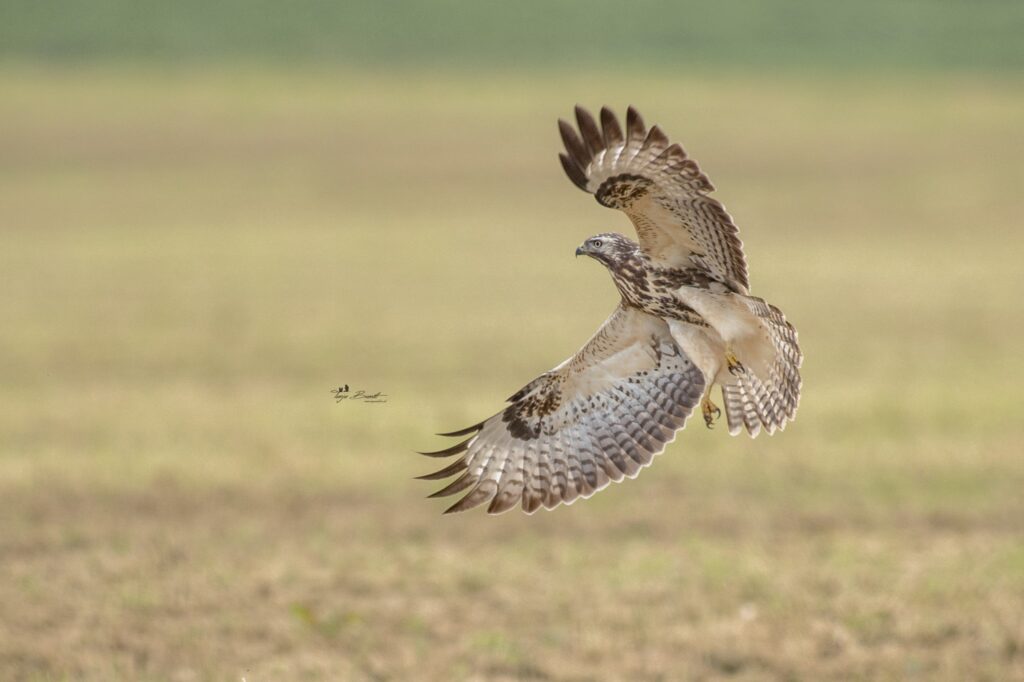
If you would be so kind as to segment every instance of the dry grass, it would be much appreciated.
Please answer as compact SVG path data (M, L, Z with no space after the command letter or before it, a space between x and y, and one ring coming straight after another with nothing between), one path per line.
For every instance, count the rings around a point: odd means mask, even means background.
M1024 458L1021 237L1024 93L1008 81L846 81L495 76L491 78L341 74L7 71L0 72L0 320L0 677L7 679L593 679L1024 679ZM780 305L799 326L807 355L805 396L797 423L781 435L751 441L690 427L642 477L553 514L440 517L424 483L408 480L431 467L409 451L439 444L429 433L460 427L495 410L504 396L581 345L615 303L606 273L571 256L586 235L627 225L562 179L553 120L577 102L636 105L682 140L715 180L747 243L755 291ZM390 394L386 405L333 404L327 390L340 383Z

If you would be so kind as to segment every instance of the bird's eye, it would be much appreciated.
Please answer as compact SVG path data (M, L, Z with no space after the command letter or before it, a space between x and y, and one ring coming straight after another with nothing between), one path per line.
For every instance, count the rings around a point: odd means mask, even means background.
M602 240L598 239L593 239L595 240L591 240L591 244L593 247L600 248L602 245Z

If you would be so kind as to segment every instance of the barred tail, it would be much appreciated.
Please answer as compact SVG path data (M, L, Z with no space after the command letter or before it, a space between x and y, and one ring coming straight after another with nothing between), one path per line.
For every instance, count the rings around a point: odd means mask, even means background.
M798 406L802 382L799 371L803 358L797 339L797 332L778 308L757 297L742 297L748 308L761 321L771 347L759 349L768 353L753 353L746 355L765 359L744 364L743 368L736 371L734 381L722 388L729 433L736 435L744 428L754 437L763 428L770 434L785 427L786 423L793 420Z

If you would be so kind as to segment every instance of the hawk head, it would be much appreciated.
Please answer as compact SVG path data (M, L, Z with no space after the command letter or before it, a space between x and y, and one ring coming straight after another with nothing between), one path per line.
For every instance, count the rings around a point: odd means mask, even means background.
M591 237L575 250L576 256L585 255L601 262L607 267L613 267L627 260L637 252L639 245L619 233L603 233Z

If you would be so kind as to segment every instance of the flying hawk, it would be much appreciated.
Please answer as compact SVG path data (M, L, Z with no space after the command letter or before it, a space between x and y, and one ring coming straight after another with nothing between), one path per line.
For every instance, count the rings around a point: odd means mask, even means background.
M588 342L573 356L528 384L508 399L509 405L494 416L465 429L440 435L467 438L450 448L425 454L434 457L458 456L452 464L419 479L458 478L430 497L446 496L469 491L445 512L463 511L489 502L488 513L502 513L520 503L526 513L591 496L612 482L634 477L674 438L698 403L709 428L722 413L711 399L713 386L720 386L729 434L773 432L794 418L800 394L802 357L795 330L778 308L750 294L747 268L738 231L722 204L708 195L714 188L696 163L655 125L648 130L637 110L628 108L624 130L609 108L601 108L600 126L584 108L575 107L578 131L562 119L558 126L567 152L559 155L568 178L604 206L623 211L635 225L639 244L616 232L589 237L576 251L605 265L622 297L617 308Z

